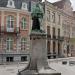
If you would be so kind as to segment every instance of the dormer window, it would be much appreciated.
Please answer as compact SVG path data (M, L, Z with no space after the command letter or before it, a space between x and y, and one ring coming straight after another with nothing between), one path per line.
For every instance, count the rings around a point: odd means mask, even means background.
M7 7L14 8L15 8L14 1L12 0L8 0L8 2Z
M24 10L28 10L27 7L27 3L23 2L22 5L22 9Z

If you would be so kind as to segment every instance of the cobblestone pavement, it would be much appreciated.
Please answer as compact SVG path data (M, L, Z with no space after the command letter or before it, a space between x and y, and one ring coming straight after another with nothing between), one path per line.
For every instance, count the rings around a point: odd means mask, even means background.
M53 70L54 68L57 72L61 72L61 75L75 75L75 64L69 65L69 62L66 63L68 64L62 64L62 61L56 61L58 62L53 61L49 63L49 65ZM0 75L17 75L18 71L22 70L23 69L27 66L27 63L17 63L19 64L14 64L4 65L0 65ZM71 60L70 59L70 61L71 61ZM73 61L73 60L72 59L72 61ZM75 61L75 60L74 59L74 61Z
M69 64L65 65L63 65L60 63L52 63L51 62L50 67L61 73L61 75L75 75L75 65L71 65L71 67Z
M0 65L0 75L17 75L18 71L19 71L25 68L26 64L12 64L8 65Z

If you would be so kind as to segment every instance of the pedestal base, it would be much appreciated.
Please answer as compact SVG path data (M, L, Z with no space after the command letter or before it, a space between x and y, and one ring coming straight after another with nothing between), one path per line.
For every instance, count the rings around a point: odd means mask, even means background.
M21 73L17 75L61 75L61 73L56 72L56 71L51 69L43 70L42 69L38 72L35 70L28 70L21 72L19 72Z
M38 75L61 75L61 73L59 73L52 69L42 69L40 70Z
M32 32L30 36L31 42L31 46L30 50L31 48L30 52L31 50L30 55L30 61L28 67L22 71L17 74L19 75L61 75L61 73L56 72L56 71L49 67L47 60L47 54L46 43L46 39L47 37L45 33L36 32Z

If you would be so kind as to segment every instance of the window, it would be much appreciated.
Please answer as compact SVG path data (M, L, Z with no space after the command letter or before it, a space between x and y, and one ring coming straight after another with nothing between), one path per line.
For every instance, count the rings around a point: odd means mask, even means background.
M22 5L22 9L24 10L28 10L27 5L27 3L23 2Z
M26 38L22 38L21 41L21 50L25 50L26 48Z
M58 15L58 24L60 24L60 15Z
M14 24L14 17L12 16L7 16L7 28L13 28Z
M27 56L22 56L21 59L22 62L27 61Z
M50 54L50 41L47 41L47 53Z
M47 15L47 21L50 21L50 11L49 10L47 11L48 15L47 13L48 17Z
M6 61L9 62L13 62L13 57L6 57Z
M6 40L7 44L7 50L9 50L9 51L13 49L13 39L11 38L7 38L7 42Z
M53 12L52 15L52 22L55 23L55 12Z
M56 46L56 44L54 40L53 43L53 53L57 53L55 52Z
M60 37L60 29L58 29L58 37Z
M27 28L26 27L27 22L26 24L26 18L22 18L22 23L21 28L23 29Z
M61 53L60 50L61 52L60 42L58 42L58 55L62 54Z
M47 38L51 38L50 31L50 26L47 26Z
M53 26L53 38L55 38L55 28Z
M50 26L47 26L47 34L51 35L50 34Z

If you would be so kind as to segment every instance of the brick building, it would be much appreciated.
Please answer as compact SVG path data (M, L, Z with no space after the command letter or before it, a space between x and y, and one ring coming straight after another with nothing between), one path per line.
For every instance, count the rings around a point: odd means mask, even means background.
M7 62L11 62L24 61L28 59L27 56L29 56L30 44L30 39L29 34L32 27L31 26L31 12L35 6L35 5L38 0L0 0L0 63ZM75 20L74 22L75 18L75 13L72 8L71 6L71 2L68 0L63 0L53 3L51 3L47 1L44 2L45 6L44 5L45 9L45 12L43 24L43 29L46 31L47 35L47 47L46 45L47 49L48 55L49 58L64 57L71 56L75 56Z
M18 62L27 60L27 56L29 53L29 41L30 43L29 38L29 34L30 30L29 32L30 22L31 24L30 19L30 13L28 11L28 2L27 4L26 0L0 0L0 63L7 62L13 62L13 61L15 62L20 61Z

